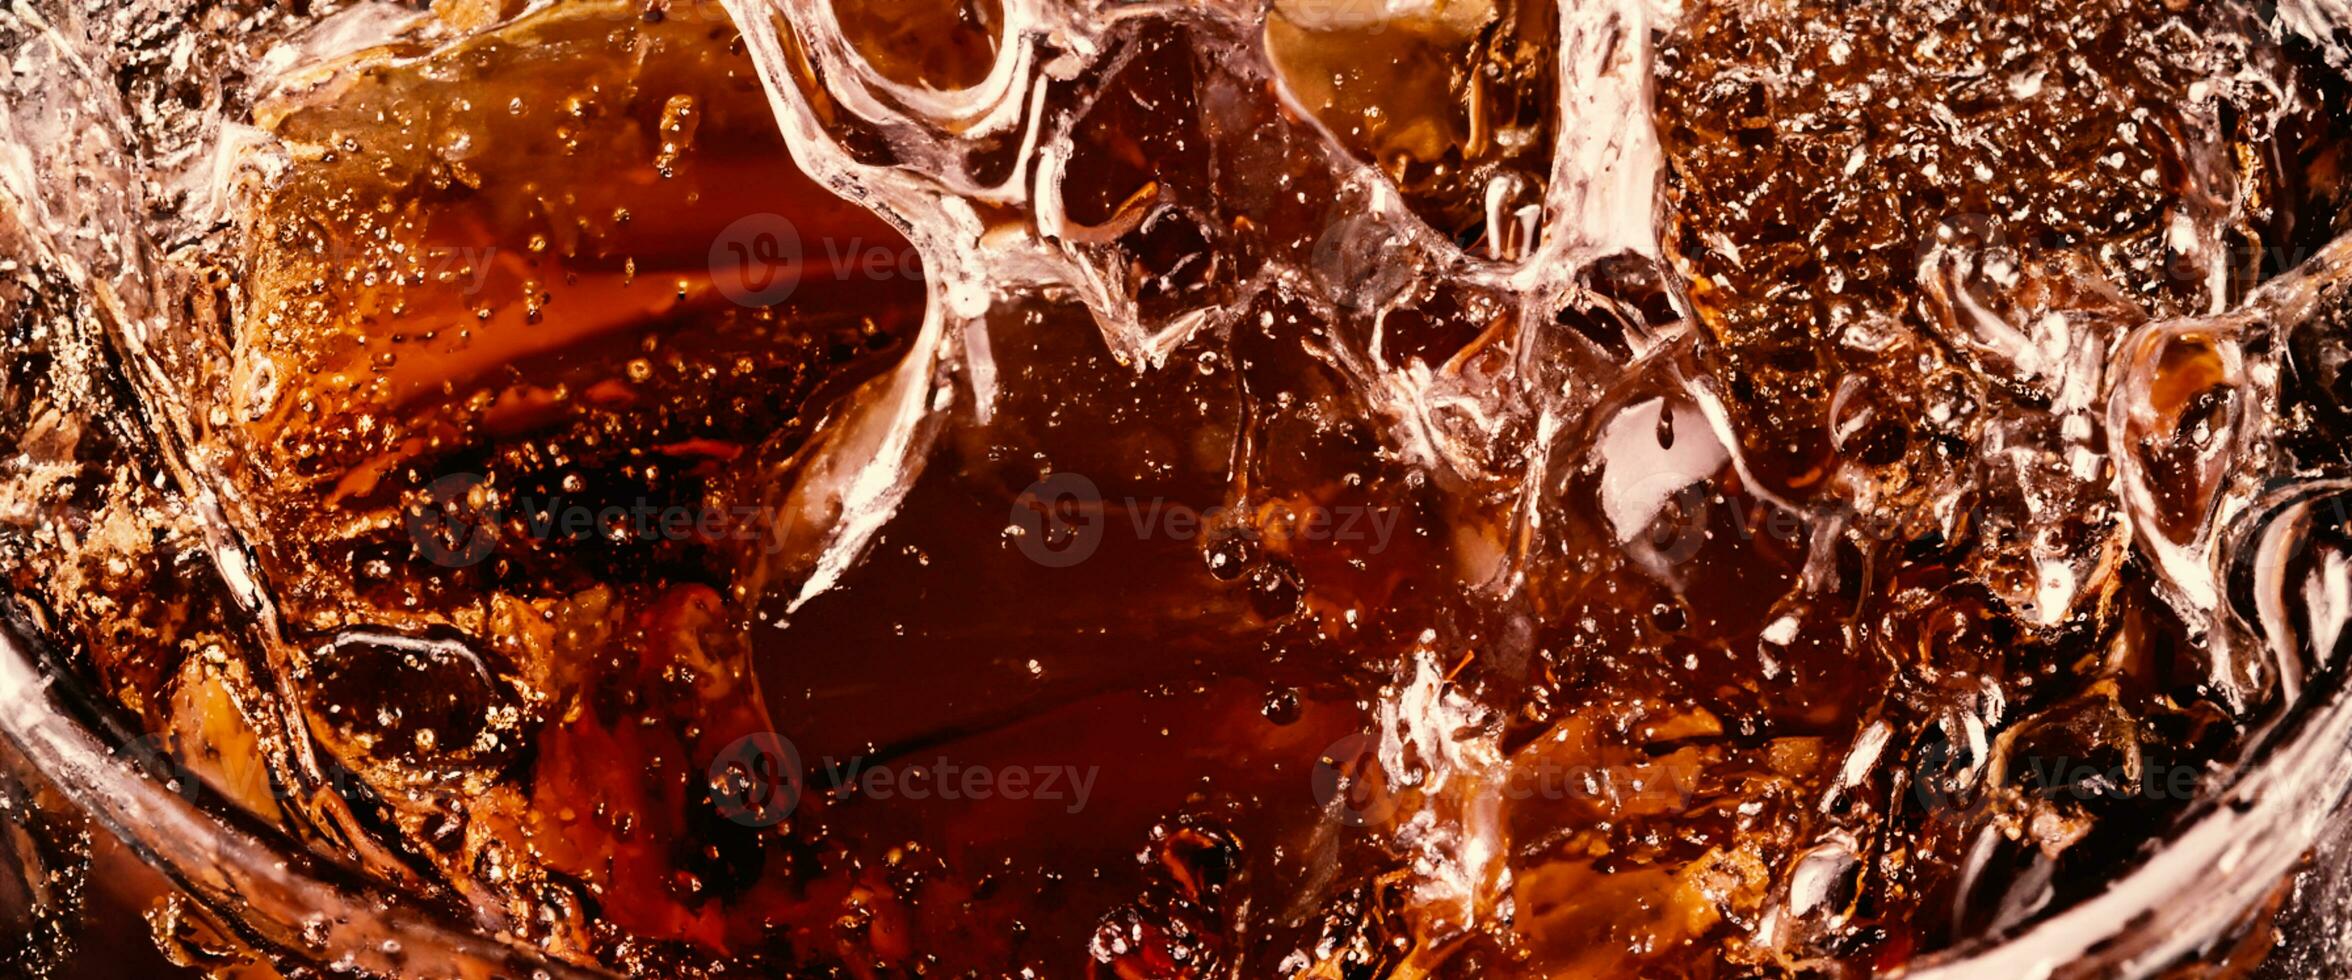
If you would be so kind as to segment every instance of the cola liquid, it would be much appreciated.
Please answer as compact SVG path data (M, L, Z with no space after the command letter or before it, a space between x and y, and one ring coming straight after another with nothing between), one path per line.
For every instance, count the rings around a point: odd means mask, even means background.
M11 404L10 626L94 692L175 790L427 913L547 963L646 975L1539 976L1854 975L1955 963L2113 891L2335 696L2346 602L2347 125L2342 26L2249 5L1543 4L1118 7L1020 3L452 4L197 16L180 60L234 69L212 88L165 80L171 58L117 55L146 277L97 290L99 263L18 249ZM221 903L172 898L152 931L182 966L335 964L344 942L276 944ZM2258 913L2188 958L2250 971L2269 950ZM370 969L421 969L380 943Z

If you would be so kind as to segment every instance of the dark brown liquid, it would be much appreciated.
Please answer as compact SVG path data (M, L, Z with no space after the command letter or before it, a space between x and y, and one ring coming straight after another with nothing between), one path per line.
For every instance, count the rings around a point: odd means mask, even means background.
M239 801L311 836L336 827L375 871L561 957L656 975L732 967L798 975L1705 976L1792 972L1805 960L1878 970L2009 927L2094 892L2190 799L2080 784L2053 760L2135 775L2234 759L2280 695L2271 674L2228 690L2104 496L2111 469L2069 472L2062 390L1989 380L1982 353L1932 328L1963 299L1922 252L1939 220L1985 213L2025 258L1998 301L2108 346L2152 318L2201 313L2283 270L2261 259L2161 276L2171 214L2218 185L2259 187L2231 240L2313 247L2343 229L2342 136L2290 51L2256 58L2302 98L2272 131L2235 116L2181 138L2177 88L2141 48L2197 17L2073 4L2060 16L2012 10L1960 31L1903 10L1697 11L1661 41L1658 93L1674 269L1604 259L1558 316L1564 373L1608 370L1529 482L1469 494L1412 465L1355 380L1303 342L1364 327L1267 290L1155 372L1118 362L1085 308L1057 293L1001 299L982 320L996 397L957 396L904 502L837 584L806 602L783 542L807 531L785 500L824 438L910 357L925 317L926 283L901 232L797 170L736 31L714 6L680 3L658 14L593 7L532 17L420 60L369 59L255 109L291 161L249 222L244 308L198 452L221 478L282 632L269 654L339 794ZM1487 187L1541 198L1552 128L1554 17L1517 9L1356 46L1343 29L1278 17L1265 42L1285 73L1380 57L1439 78L1412 100L1370 103L1345 76L1306 107L1450 239L1493 243ZM1273 256L1316 236L1298 200L1330 189L1302 170L1296 195L1238 186L1201 92L1244 98L1174 30L1146 34L1074 141L1072 219L1111 226L1134 201L1225 195L1234 211L1181 233L1130 228L1141 305L1179 306L1231 281L1169 259L1195 245ZM2230 411L2226 342L2191 337L2153 354L2149 447L2185 529L2202 521L2212 459L2175 438ZM234 685L123 656L100 667L148 721L217 747L213 779L284 748L232 708ZM845 16L862 52L900 84L971 85L986 75L997 8ZM1488 297L1438 288L1390 321L1389 358L1475 372L1509 355ZM802 259L787 296L743 302L742 261L773 243L731 227L764 213L790 224ZM790 743L789 815L767 813L720 775L764 732ZM1412 723L1494 733L1473 760L1378 757ZM1678 318L1666 280L1688 284L1692 329L1637 359L1634 340ZM1082 474L1087 490L1042 521L1036 491L1054 474ZM2315 431L2305 467L2327 466L2330 400L2303 390ZM1544 503L1541 535L1514 539L1503 518L1522 494ZM1997 146L1953 137L1942 111L1966 111ZM1268 98L1233 111L1268 128L1289 117ZM2036 534L2118 543L2079 554ZM1524 580L1498 593L1480 575L1504 566ZM1506 457L1540 437L1505 429Z

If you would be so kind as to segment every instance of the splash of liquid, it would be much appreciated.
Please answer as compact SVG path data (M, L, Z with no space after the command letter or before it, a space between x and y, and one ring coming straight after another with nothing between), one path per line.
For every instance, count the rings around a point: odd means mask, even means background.
M20 502L117 467L82 521L20 521L37 620L235 804L332 857L557 959L655 973L711 967L1326 977L1886 968L1974 949L2084 905L2282 732L2293 707L2334 689L2347 598L2342 533L2345 291L2341 17L2317 4L2170 12L2088 2L2053 11L1568 3L835 4L730 0L725 7L443 5L426 15L359 8L271 33L216 132L192 138L139 111L93 130L143 138L186 184L138 257L176 272L158 287L84 239L36 234L33 264L107 311L107 333L68 327L61 405L156 420L77 445L52 422L11 421L45 456L9 488ZM128 228L134 207L16 168L9 193ZM910 796L951 766L988 772L994 793ZM15 143L63 138L28 99Z

